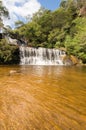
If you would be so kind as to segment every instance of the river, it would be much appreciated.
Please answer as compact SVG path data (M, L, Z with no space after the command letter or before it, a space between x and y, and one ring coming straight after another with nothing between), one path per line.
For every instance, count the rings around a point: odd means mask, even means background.
M86 130L86 67L77 67L71 66L73 67L59 66L0 66L0 130Z

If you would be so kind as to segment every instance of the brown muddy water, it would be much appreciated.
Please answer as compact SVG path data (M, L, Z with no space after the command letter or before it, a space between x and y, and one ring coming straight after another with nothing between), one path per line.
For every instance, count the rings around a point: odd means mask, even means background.
M52 66L0 66L0 130L86 130L86 67L74 67Z

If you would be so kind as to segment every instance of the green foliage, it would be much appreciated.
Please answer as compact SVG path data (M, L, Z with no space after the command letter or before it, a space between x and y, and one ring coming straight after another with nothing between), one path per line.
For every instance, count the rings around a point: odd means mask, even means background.
M86 19L84 16L83 18L79 17L77 18L72 22L75 23L76 32L74 37L71 37L70 35L66 37L65 42L65 46L67 49L68 54L71 54L75 55L80 59L82 59L83 63L86 63Z
M15 25L17 28L23 26L24 24L24 22L23 22L19 20L20 21L16 21L15 24Z
M1 18L5 17L8 17L9 15L9 13L7 9L3 4L1 0L0 1L0 29L3 28L4 24L3 23L3 19Z
M66 49L68 55L72 55L71 54L76 56L80 59L82 59L82 63L86 63L86 17L79 17L80 11L82 7L85 7L86 3L86 1L84 0L62 0L60 7L56 10L52 12L43 8L41 8L38 12L34 14L32 19L28 23L21 26L10 32L10 34L16 38L25 39L23 40L27 41L28 46L37 47L56 48L60 48L62 47Z
M2 39L0 42L0 64L18 64L20 59L19 58L19 48L17 46L9 45L5 39Z
M3 16L7 16L6 17L8 16L8 11L4 5L3 4L1 0L0 1L0 19L2 15Z

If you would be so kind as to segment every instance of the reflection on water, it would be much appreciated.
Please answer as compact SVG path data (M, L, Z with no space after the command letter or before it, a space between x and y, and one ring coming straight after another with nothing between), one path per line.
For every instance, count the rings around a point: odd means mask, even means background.
M48 66L0 66L0 130L86 130L86 78L86 67L78 67ZM13 70L13 73L9 73L12 72Z

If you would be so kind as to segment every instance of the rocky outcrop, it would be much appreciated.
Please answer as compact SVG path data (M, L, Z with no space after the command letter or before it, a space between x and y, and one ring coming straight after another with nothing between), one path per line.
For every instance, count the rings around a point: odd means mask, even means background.
M86 16L86 6L84 6L80 9L79 16Z
M8 43L12 45L17 45L17 39L12 39L11 37L7 37Z
M75 65L79 63L79 61L75 56L71 55L69 56L67 55L63 57L63 63L66 65Z

